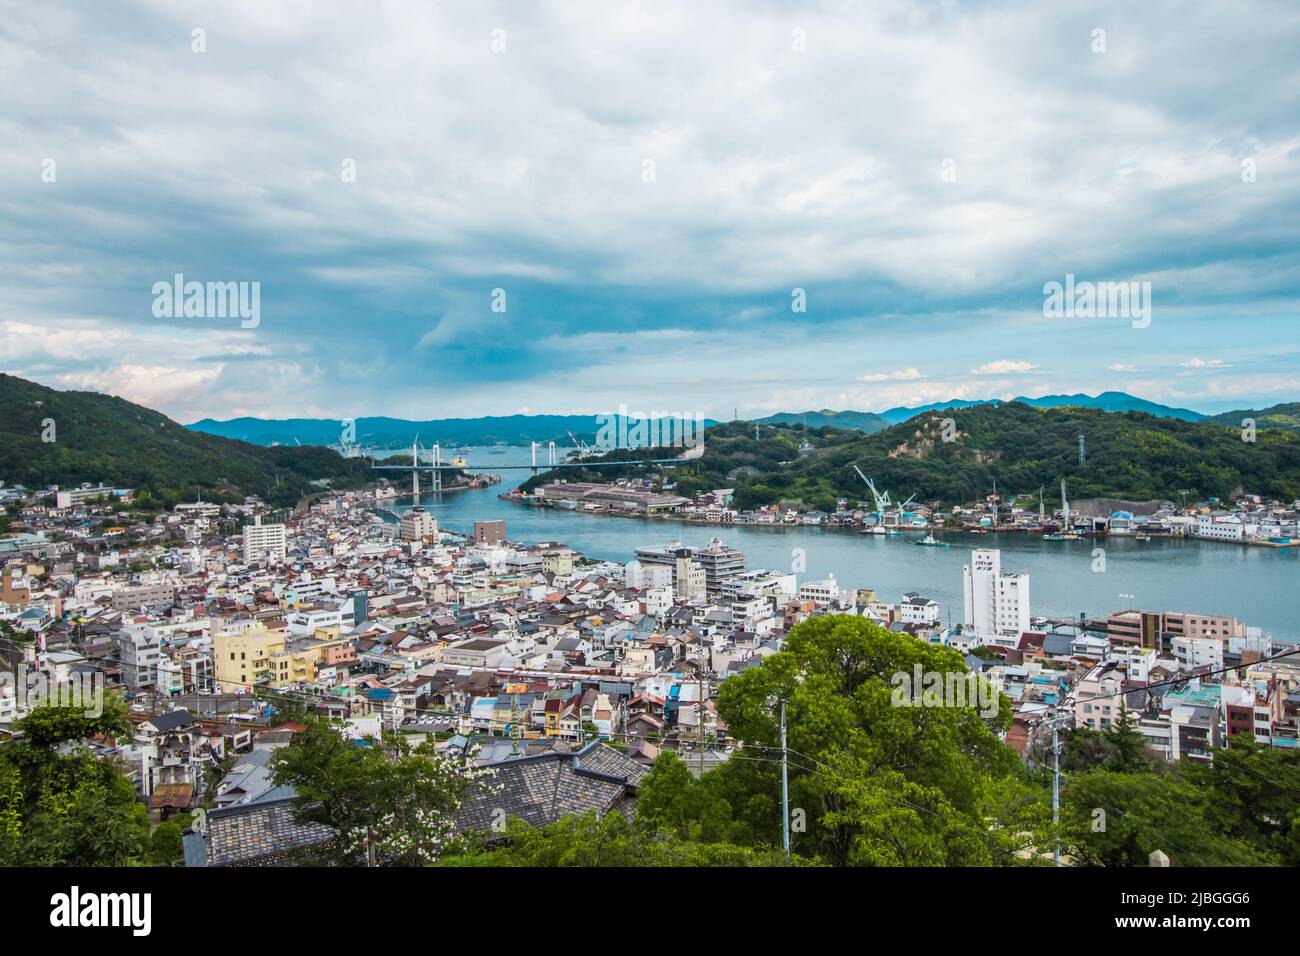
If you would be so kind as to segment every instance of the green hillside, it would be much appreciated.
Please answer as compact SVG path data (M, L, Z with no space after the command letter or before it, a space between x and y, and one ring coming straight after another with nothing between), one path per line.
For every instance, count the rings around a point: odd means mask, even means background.
M147 408L110 396L92 392L58 391L10 375L0 374L0 476L2 482L38 488L51 484L74 486L83 482L102 482L115 486L148 489L152 496L170 506L179 500L192 500L198 484L206 501L237 501L253 493L276 505L292 505L313 488L312 480L328 479L337 487L361 485L373 479L367 461L344 458L325 447L263 447L192 431ZM42 441L45 420L54 420L55 442Z
M1073 407L1043 409L1012 403L928 413L868 436L852 431L764 426L756 440L752 424L734 423L709 429L704 458L676 470L678 493L689 494L720 487L735 488L735 505L743 509L787 500L829 511L839 495L858 502L871 496L851 467L855 464L898 501L915 493L919 502L949 505L970 502L992 492L994 480L1001 494L1034 493L1042 486L1049 499L1055 499L1061 478L1067 480L1071 498L1106 497L1195 501L1247 492L1288 500L1300 499L1300 435L1279 431L1260 432L1254 444L1242 442L1240 430L1134 412L1116 413ZM1086 461L1078 462L1078 435L1086 435ZM943 441L944 422L953 419L952 442ZM603 481L615 476L590 470L584 478Z
M1254 419L1257 430L1268 429L1278 429L1294 431L1300 431L1300 403L1282 403L1263 409L1244 409L1232 411L1213 416L1208 421L1231 428L1241 429L1244 419Z

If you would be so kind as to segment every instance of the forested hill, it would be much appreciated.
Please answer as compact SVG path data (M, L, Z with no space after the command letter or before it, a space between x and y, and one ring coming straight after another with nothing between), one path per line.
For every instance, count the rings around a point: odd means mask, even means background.
M1248 419L1254 422L1257 430L1268 429L1282 429L1300 432L1300 403L1283 403L1262 409L1241 409L1216 415L1207 421L1231 427L1241 428Z
M1245 492L1287 500L1300 499L1300 434L1260 430L1254 443L1243 442L1241 428L1155 417L1141 412L1110 413L1086 408L1035 408L1019 403L929 412L871 435L828 428L762 426L756 439L753 424L733 423L709 429L703 459L678 470L678 493L689 494L721 487L735 488L735 505L743 509L787 500L830 511L838 496L870 501L870 494L851 468L855 464L898 501L916 493L919 503L966 504L993 492L993 481L1002 495L1036 493L1041 486L1048 500L1059 500L1059 481L1066 479L1071 498L1107 497L1193 501ZM1086 461L1079 463L1079 434L1085 435ZM944 441L945 421L951 420L951 441Z
M86 481L143 489L167 505L194 498L197 484L205 500L233 502L253 493L277 505L291 505L312 489L312 480L328 479L337 487L360 485L372 480L370 467L363 459L346 459L325 447L263 447L192 431L147 408L116 397L91 392L57 391L14 376L0 374L0 482L38 488L51 484L71 487ZM42 441L47 432L52 421L54 441Z

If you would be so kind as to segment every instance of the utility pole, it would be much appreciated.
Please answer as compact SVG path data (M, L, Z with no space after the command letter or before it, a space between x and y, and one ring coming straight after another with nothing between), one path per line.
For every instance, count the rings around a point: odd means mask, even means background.
M782 828L783 849L786 865L790 863L790 815L788 789L788 757L786 733L785 702L783 698L780 704L781 777L783 823Z
M700 650L701 654L700 668L698 672L699 684L698 718L699 730L699 743L698 766L699 776L701 780L704 772L704 748L705 744L704 729L704 683L703 660L703 645L701 640Z
M1061 866L1059 832L1059 786L1060 782L1058 724L1055 715L1051 721L1052 739L1053 768L1052 803L1053 837L1053 857L1055 866Z

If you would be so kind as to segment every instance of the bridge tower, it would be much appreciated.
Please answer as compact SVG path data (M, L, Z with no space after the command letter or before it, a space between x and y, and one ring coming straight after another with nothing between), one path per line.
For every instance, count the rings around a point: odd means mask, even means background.
M412 495L415 502L418 502L420 487L419 489L418 467L419 463L418 458L418 434L413 441L412 452Z

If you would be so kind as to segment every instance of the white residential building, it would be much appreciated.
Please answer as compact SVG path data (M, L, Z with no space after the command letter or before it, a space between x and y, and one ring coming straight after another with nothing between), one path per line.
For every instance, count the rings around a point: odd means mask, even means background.
M160 654L160 638L150 623L134 622L124 626L118 636L118 643L122 665L122 678L125 685L133 690L154 687L157 683Z
M799 587L798 598L802 601L812 601L820 605L828 605L838 602L841 593L838 583L832 574L826 579L806 582Z
M915 593L908 593L904 595L904 601L898 605L898 612L899 620L905 624L928 625L937 624L940 619L940 607L937 601L925 598Z
M287 539L285 526L281 524L263 524L260 517L254 519L254 524L243 528L243 543L244 559L247 564L262 559L268 562L283 561L287 553Z
M1203 668L1222 668L1224 661L1223 655L1224 641L1215 637L1196 637L1181 636L1171 639L1171 653L1183 671L1188 671Z
M401 516L400 523L400 537L406 541L425 541L434 539L438 534L438 528L436 519L432 514L422 507L416 506Z
M969 563L963 567L964 602L964 626L974 630L981 643L1015 646L1021 634L1030 629L1030 609L1029 576L1027 572L1004 572L1001 568L1000 549L974 549Z
M625 567L625 583L627 587L639 590L671 588L673 583L673 568L669 565L646 563L636 560L627 563Z

